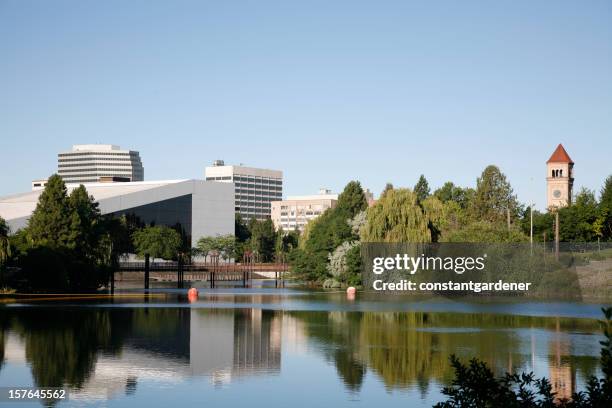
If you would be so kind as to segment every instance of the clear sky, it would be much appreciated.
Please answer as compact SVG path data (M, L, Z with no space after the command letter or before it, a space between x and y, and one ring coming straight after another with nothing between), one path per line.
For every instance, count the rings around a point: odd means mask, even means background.
M204 167L216 159L285 171L285 195L310 194L325 186L337 191L354 178L378 194L388 180L396 186L412 186L423 172L434 189L448 180L470 187L487 164L497 164L508 177L521 201L545 206L545 161L561 141L576 163L576 185L599 190L605 177L612 173L612 2L608 1L299 1L56 1L0 0L0 195L30 190L30 180L47 176L56 170L57 153L79 143L110 143L141 152L146 179L202 178Z

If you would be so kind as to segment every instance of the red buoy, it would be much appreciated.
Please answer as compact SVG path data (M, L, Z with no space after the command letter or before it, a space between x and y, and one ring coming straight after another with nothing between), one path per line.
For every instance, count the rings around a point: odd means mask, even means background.
M190 288L188 291L187 296L190 303L191 303L195 302L198 298L198 292L196 288Z

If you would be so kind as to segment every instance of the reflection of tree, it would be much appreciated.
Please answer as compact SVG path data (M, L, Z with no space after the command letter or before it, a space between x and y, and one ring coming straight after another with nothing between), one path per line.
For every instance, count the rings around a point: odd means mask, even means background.
M80 388L87 379L94 367L98 350L116 351L119 344L110 311L65 311L59 314L53 310L35 309L21 311L16 321L15 328L25 341L26 358L31 365L32 373L35 384L42 387L60 387L67 385Z
M310 337L318 341L321 345L327 360L335 363L338 374L348 389L356 391L360 389L367 370L366 364L357 357L360 325L362 315L358 313L326 312L296 312L295 316L307 322L306 328Z
M423 312L353 313L325 312L315 313L295 312L295 316L305 321L307 334L321 344L325 356L335 364L340 376L349 388L359 389L367 366L379 375L388 388L417 386L422 392L426 391L431 380L449 384L454 372L448 362L448 356L452 353L467 357L476 357L485 362L499 374L509 371L515 371L525 364L528 357L521 350L521 338L514 332L507 329L533 328L554 329L559 323L564 330L596 330L596 323L585 319L555 319L551 318L488 314L427 313ZM592 369L585 361L580 365Z

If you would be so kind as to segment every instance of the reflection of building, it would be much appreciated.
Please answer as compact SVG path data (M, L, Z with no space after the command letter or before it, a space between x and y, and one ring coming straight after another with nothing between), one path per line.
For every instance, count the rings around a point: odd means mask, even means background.
M144 170L138 151L121 150L119 146L114 145L96 144L86 144L84 145L74 145L71 151L63 152L58 154L58 174L63 178L66 183L83 183L96 182L103 176L112 176L125 178L129 181L144 181Z
M560 143L547 162L547 208L568 206L571 202L574 177L573 167L574 163L562 145Z
M290 196L285 200L271 202L271 217L276 229L282 228L285 231L297 229L303 231L304 227L309 221L318 217L322 214L329 208L334 208L337 202L338 194L332 194L330 190L325 189L321 189L317 195L297 196Z
M119 183L85 183L88 192L99 204L102 214L132 215L145 224L152 223L174 227L179 225L191 239L192 247L200 237L230 234L234 233L234 194L232 185L194 180L174 180L166 181L129 182ZM0 198L0 214L8 223L12 231L25 227L35 207L42 189L21 194ZM70 183L67 187L69 192L79 186Z
M205 172L206 180L228 183L234 183L235 187L235 195L236 201L235 205L236 213L240 214L244 219L255 218L259 220L270 218L271 209L270 202L282 199L283 175L281 171L239 166L227 165L221 160L216 160L212 166L206 167Z
M254 309L235 310L168 308L138 308L128 312L121 312L119 325L114 327L113 332L120 348L110 350L92 349L92 354L91 363L82 372L83 378L72 378L79 386L70 390L70 400L83 402L102 401L124 394L135 393L141 383L176 384L195 376L208 376L213 384L230 383L233 378L263 373L271 374L280 372L283 314L279 312ZM28 338L8 331L4 341L5 362L31 365L34 354L26 355ZM44 355L44 364L54 364L65 370L65 366L51 359L60 356L52 351ZM59 372L60 380L65 379L68 372Z
M250 309L236 315L237 320L234 329L233 375L248 375L257 372L280 372L282 319L274 312L258 309Z
M570 354L570 344L566 342L561 342L559 328L558 326L555 337L551 340L550 349L554 354L551 356L551 360L549 364L549 377L552 388L552 392L556 394L556 399L570 399L575 391L576 383L576 373L574 368L569 361L564 361Z

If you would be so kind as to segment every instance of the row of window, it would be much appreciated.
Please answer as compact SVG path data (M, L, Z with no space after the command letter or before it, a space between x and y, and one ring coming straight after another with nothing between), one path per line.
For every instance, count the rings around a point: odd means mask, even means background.
M268 209L262 208L258 208L246 207L248 208L242 207L235 207L237 212L244 213L251 213L264 214L268 215L269 213Z
M273 189L272 185L282 186L282 180L264 179L260 178L248 177L234 177L233 181L235 182L237 186L244 187L258 186L267 187L269 184ZM231 181L233 177L229 176L222 176L212 177L210 176L205 178L208 181Z
M237 187L262 190L282 191L282 186L263 185L259 184L247 183L235 183Z
M93 169L59 169L58 173L61 175L64 174L96 174L99 172L115 172L123 174L130 174L132 173L130 169L110 168L95 168Z
M265 196L282 197L282 190L276 191L257 190L247 189L237 189L235 190L236 194L245 194L259 196Z
M265 197L249 195L237 195L235 196L236 200L260 201L265 202L270 202L277 201L281 198L269 197Z
M97 155L108 156L123 156L121 157L129 156L133 155L134 156L138 155L138 152L131 151L129 152L115 152L111 153L101 152L88 152L82 151L84 152L76 152L60 153L59 152L58 157L64 157L87 156Z
M305 216L316 216L321 215L321 211L308 211L306 212L299 212L297 215L298 216L304 217ZM289 212L291 213L285 212L281 212L281 217L286 216L295 217L296 215L296 213L294 212Z
M254 202L240 201L236 201L236 205L238 205L244 208L245 207L259 207L271 209L269 203L263 202Z
M107 160L101 159L93 159L91 160L62 160L58 162L58 166L62 166L89 165L100 163L99 164L107 165L108 163L115 164L128 164L141 165L140 161L131 160L127 160L111 159Z
M234 181L253 182L267 184L271 184L282 185L282 179L269 178L265 177L256 176L236 175L234 175Z

